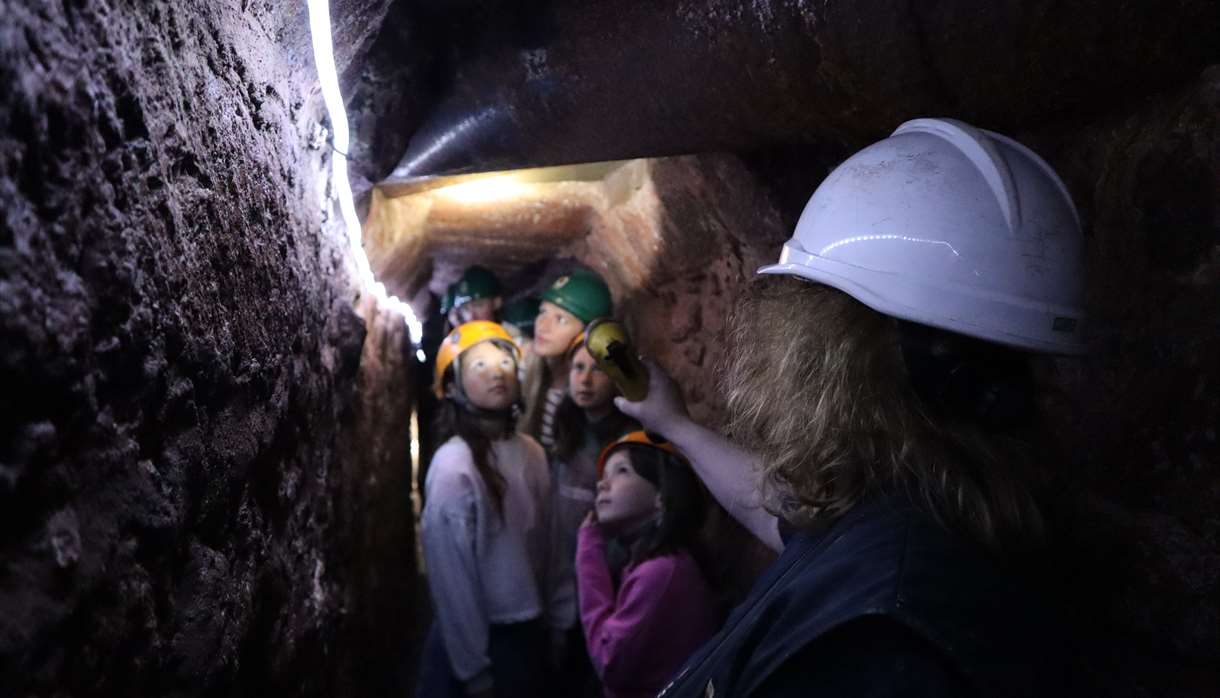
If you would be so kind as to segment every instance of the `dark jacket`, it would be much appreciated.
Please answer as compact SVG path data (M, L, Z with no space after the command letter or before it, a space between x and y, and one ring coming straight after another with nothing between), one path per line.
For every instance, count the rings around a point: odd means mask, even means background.
M662 696L778 696L801 695L868 696L1053 696L1063 680L1055 668L1057 636L1043 611L1013 578L994 566L979 549L959 539L902 500L880 497L859 505L831 526L817 533L798 533L717 635L688 662Z

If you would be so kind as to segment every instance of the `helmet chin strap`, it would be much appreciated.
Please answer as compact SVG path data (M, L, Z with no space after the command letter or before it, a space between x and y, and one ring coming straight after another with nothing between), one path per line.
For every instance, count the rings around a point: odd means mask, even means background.
M471 402L460 389L453 398L457 405L465 412L477 418L484 419L504 419L513 422L520 413L520 402L515 402L504 408L498 409L488 409L479 407Z

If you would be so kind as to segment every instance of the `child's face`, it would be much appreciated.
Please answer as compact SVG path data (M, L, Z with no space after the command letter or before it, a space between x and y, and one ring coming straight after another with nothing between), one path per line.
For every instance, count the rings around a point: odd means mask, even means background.
M510 352L494 343L486 341L475 345L463 352L461 359L461 374L462 386L468 400L476 407L489 410L502 410L512 405L518 398L518 387L516 365L514 358Z
M573 353L569 373L569 393L574 403L583 410L596 410L608 406L614 396L614 383L597 365L584 347L580 347Z
M620 448L608 457L602 477L598 484L595 504L599 523L614 532L628 531L656 516L660 509L660 497L658 489L649 481L637 474L631 462L629 451Z
M539 312L535 322L534 351L537 355L544 357L554 357L564 355L573 340L583 330L583 323L573 314L548 301L542 301Z

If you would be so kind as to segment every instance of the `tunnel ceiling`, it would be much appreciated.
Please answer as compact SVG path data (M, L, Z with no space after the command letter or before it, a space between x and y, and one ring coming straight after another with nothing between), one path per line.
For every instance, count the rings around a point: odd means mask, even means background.
M1101 113L1117 104L1186 83L1219 54L1220 10L1214 0L1127 0L1104 5L1033 0L999 3L869 0L848 2L636 0L611 3L575 0L568 2L530 3L396 3L388 16L357 107L369 107L379 116L359 126L377 148L366 177L399 181L419 176L714 151L744 151L785 144L874 139L909 117L948 114L1003 131Z
M497 174L423 179L407 184L383 185L374 189L364 227L364 241L374 272L394 293L412 298L426 282L432 292L439 296L466 266L477 263L491 268L512 289L519 289L536 280L537 272L552 257L584 239L607 209L630 194L628 189L640 187L648 169L641 163L610 162L520 170Z
M1129 0L1098 7L1039 0L980 4L963 0L931 4L873 0L860 2L704 1L484 3L397 0L391 6L367 58L346 71L345 81L354 132L352 184L366 211L374 204L370 188L379 182L388 196L437 185L435 176L701 152L731 151L772 170L799 169L802 184L793 201L808 195L807 173L917 115L952 115L997 130L1021 133L1075 123L1191 81L1207 63L1220 59L1220 4L1212 0ZM426 255L446 268L479 261L509 270L568 239L527 225L511 237L497 236L492 222L482 236L475 217L465 219L465 234L439 238ZM417 241L393 252L383 231L377 256L387 283L403 292L420 289L427 265L406 261L422 249ZM568 223L581 216L570 209Z

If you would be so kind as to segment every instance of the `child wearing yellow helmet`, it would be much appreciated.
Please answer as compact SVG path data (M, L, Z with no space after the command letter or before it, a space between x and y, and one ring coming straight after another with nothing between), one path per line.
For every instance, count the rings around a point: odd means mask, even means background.
M476 265L466 269L462 276L453 286L452 308L457 313L457 320L461 323L476 321L495 321L502 305L502 293L500 284L494 273L484 267Z
M535 440L513 430L519 396L516 348L506 331L496 323L479 321L460 325L443 340L437 357L435 391L443 400L442 426L451 435L433 455L425 478L425 507L421 517L421 538L436 620L427 640L420 673L420 695L436 696L477 694L495 689L496 695L538 695L547 639L543 617L553 615L546 575L549 554L551 482L545 454Z

